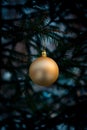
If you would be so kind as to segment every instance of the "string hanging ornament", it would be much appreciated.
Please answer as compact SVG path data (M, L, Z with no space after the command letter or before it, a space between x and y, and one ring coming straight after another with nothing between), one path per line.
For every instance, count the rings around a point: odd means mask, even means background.
M38 58L34 60L31 64L29 68L29 75L31 79L34 83L39 85L42 86L49 86L53 84L57 79L59 75L59 68L57 64L52 58L48 57L46 53L46 48L45 50L46 46L44 43L41 57Z

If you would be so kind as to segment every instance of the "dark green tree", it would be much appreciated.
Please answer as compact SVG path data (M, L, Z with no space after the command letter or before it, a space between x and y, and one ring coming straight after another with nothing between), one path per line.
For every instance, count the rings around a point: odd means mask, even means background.
M0 61L1 68L1 72L0 103L0 129L11 130L9 129L20 130L24 129L35 130L73 130L71 129L80 130L87 130L87 1L75 0L58 1L56 0L20 0L22 1L14 0L1 0L1 14L2 18L1 29L1 63ZM60 72L58 80L52 85L48 87L44 87L34 84L31 80L29 76L29 67L33 60L41 55L41 52L44 47L46 47L47 55L55 60L59 66Z

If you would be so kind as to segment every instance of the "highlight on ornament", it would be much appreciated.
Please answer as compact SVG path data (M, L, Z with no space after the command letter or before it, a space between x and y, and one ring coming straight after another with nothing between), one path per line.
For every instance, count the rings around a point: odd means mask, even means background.
M29 75L31 79L34 83L39 85L42 86L49 86L53 84L57 79L59 75L59 68L56 62L51 58L47 57L45 49L43 52L42 50L42 56L33 61L31 65L30 66L29 71Z

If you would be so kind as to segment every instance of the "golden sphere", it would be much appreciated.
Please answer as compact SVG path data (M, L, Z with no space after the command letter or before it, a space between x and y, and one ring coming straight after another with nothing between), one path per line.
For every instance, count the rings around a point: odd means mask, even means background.
M58 66L54 60L50 58L45 56L42 56L38 58L34 61L33 62L30 66L29 71L29 75L33 82L41 86L49 86L54 83L57 79L59 74L59 70Z

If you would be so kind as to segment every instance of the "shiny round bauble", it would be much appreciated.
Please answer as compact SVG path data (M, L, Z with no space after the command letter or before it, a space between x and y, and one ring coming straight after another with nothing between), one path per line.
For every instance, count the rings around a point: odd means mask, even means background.
M29 75L33 82L41 86L49 86L54 83L57 79L59 74L59 70L58 66L54 60L46 56L46 53L44 56L44 52L42 52L42 56L33 61L31 65L30 66L29 71Z

